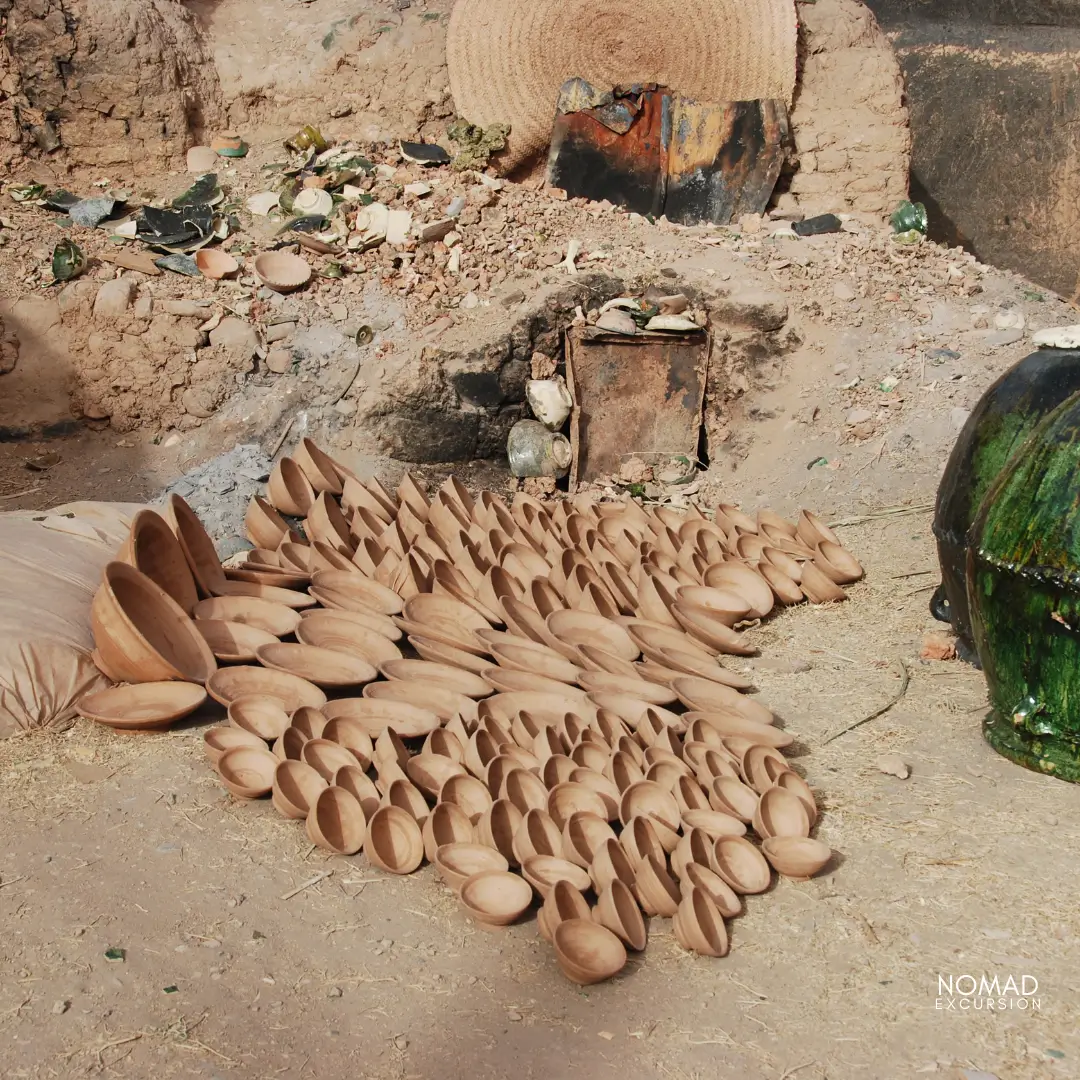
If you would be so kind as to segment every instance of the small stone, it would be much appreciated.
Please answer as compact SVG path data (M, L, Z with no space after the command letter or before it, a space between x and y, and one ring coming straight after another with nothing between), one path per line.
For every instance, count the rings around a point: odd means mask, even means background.
M953 431L957 433L961 431L970 416L970 410L965 409L958 407L954 407L950 413L950 425Z
M217 167L217 154L210 146L193 146L187 151L186 160L187 172L198 175L214 172Z
M1024 336L1023 330L1016 328L998 330L988 334L985 339L985 344L992 348L998 348L1013 344L1022 340Z
M244 320L233 317L223 318L214 330L210 331L209 338L211 346L218 347L244 354L249 357L253 355L258 345L258 341L254 328Z
M871 411L864 409L852 409L847 414L844 421L847 426L851 427L871 421L874 415Z
M342 399L333 404L333 410L342 416L347 417L355 414L357 406L356 402L344 399Z
M464 309L475 309L479 304L479 299L475 292L470 291L460 300L460 307Z
M197 388L188 388L182 395L181 403L188 414L201 419L209 418L213 413L213 402L211 396L206 390Z
M327 998L341 998L343 995L343 989L337 986L334 986L329 989L327 993Z
M126 314L134 298L136 291L136 284L133 279L122 277L105 282L100 288L94 301L93 314L96 320L114 318Z
M404 193L419 198L425 196L431 193L432 189L430 184L423 182L414 182L404 186Z
M443 238L443 242L448 249L454 248L461 240L461 234L452 230Z
M348 308L346 304L338 302L330 305L330 311L332 319L336 322L343 322L348 320L349 316Z
M200 941L200 946L204 948L219 948L221 945L221 940L210 938Z
M70 1007L71 1003L69 1000L58 1000L53 1005L51 1009L52 1014L57 1016L62 1015L67 1012Z
M525 300L525 295L523 291L519 289L509 289L502 293L499 298L499 302L503 307L508 309L513 307Z
M268 327L266 331L266 339L267 343L272 343L287 339L295 332L297 323L293 322L281 322Z
M898 754L887 754L878 758L875 763L875 767L882 773L906 780L910 775L910 768Z
M512 1010L507 1013L507 1020L510 1022L521 1022L523 1019L523 1015L519 1012L515 1010Z
M454 228L454 219L447 218L436 222L416 227L417 238L422 242L433 242L444 239Z
M204 320L210 313L209 305L203 304L188 300L164 300L162 304L163 312L180 317L196 317Z
M834 297L838 300L846 302L854 300L857 294L854 288L845 281L840 281L834 284L832 292Z
M132 313L134 317L142 319L149 319L153 313L153 298L149 295L137 297L132 307Z
M920 659L925 660L944 661L953 660L957 657L955 639L952 635L938 631L933 631L924 634L922 646L920 652Z

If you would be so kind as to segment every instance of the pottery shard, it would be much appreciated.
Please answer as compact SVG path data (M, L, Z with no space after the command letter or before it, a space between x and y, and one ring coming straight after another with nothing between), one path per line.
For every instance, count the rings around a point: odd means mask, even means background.
M258 345L258 341L254 328L242 319L231 317L223 319L214 330L210 330L209 337L211 346L239 352L248 357L253 355Z
M265 364L268 370L276 374L284 374L291 368L293 361L292 353L290 349L278 348L270 351L267 355L265 360Z
M717 298L711 305L711 316L717 322L726 326L764 331L773 331L782 327L788 318L789 309L787 300L780 294L764 290L747 288L735 291L726 296Z
M96 320L105 320L125 315L130 307L136 292L136 283L130 278L122 277L104 283L98 291L93 308L93 315Z

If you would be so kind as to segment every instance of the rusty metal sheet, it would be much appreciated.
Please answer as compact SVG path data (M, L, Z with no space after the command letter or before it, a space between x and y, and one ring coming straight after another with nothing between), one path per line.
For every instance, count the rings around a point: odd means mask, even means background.
M567 382L574 402L570 420L570 434L574 457L570 475L570 491L575 490L577 483L617 472L627 456L643 453L686 456L695 461L698 449L709 352L709 334L627 337L601 337L587 333L590 328L574 327L567 332L566 351Z
M685 224L709 222L723 225L744 215L764 213L791 145L787 107L782 100L757 100L717 104L699 103L676 97L672 101L672 131L668 157L667 191L664 208L668 220Z

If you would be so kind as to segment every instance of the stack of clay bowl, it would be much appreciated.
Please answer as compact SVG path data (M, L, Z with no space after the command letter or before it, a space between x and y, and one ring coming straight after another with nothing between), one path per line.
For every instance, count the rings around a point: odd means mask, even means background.
M678 942L701 955L723 955L728 948L726 922L741 910L743 896L768 890L774 873L803 879L819 871L831 857L828 847L810 836L818 815L813 794L781 752L793 742L742 675L718 658L754 652L739 626L766 616L777 603L836 601L863 570L831 531L808 511L794 524L764 511L754 520L725 504L713 516L578 499L547 505L520 494L509 505L488 491L473 499L453 477L430 498L409 475L393 493L374 480L360 481L306 440L296 454L275 466L267 499L253 499L246 522L253 548L240 568L224 571L201 529L173 506L182 546L203 596L192 611L222 666L206 681L211 695L228 709L229 724L206 733L206 751L229 790L243 799L269 794L281 814L304 822L311 842L340 855L363 851L373 866L408 874L428 859L478 923L504 926L540 903L539 924L567 977L585 983L611 976L646 941L645 917L672 917Z

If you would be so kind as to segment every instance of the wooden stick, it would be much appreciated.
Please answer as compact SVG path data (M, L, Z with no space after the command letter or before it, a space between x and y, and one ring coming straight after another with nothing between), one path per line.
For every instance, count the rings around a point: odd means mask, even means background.
M845 734L883 715L893 708L905 696L910 680L910 676L907 666L902 659L895 662L899 665L901 672L901 685L899 691L886 705L867 716L859 720L826 739L822 745L827 745Z
M281 896L279 900L286 901L303 891L319 883L332 875L334 871L331 869L317 874L294 889Z

